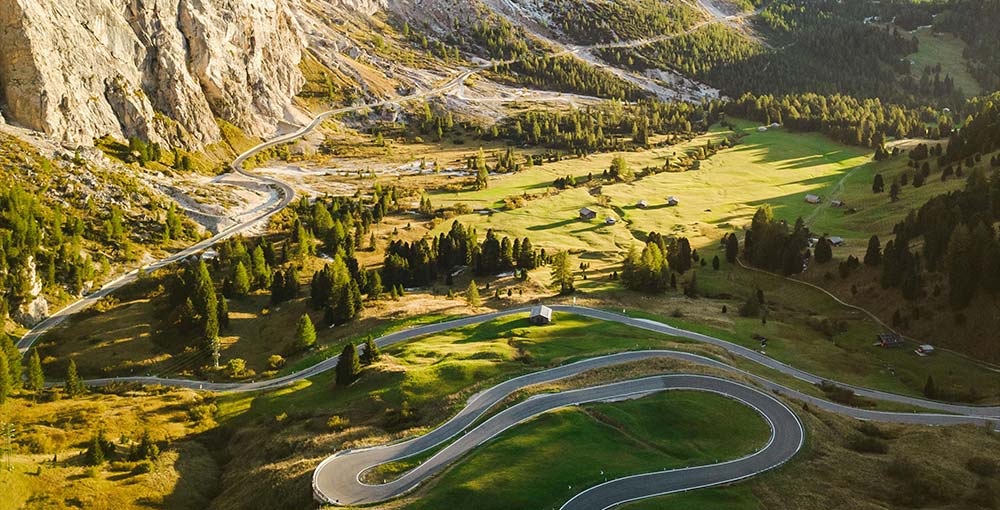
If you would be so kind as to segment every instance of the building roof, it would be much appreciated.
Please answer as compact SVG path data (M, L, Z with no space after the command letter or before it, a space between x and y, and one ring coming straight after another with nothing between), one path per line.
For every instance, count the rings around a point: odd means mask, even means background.
M552 314L552 309L548 307L543 305L539 305L532 308L530 314L531 318L539 317L543 317L547 319L551 320Z
M596 212L586 207L579 209L579 213L582 215L596 214Z
M827 239L830 243L835 245L844 244L845 242L844 238L837 236L832 236Z
M901 336L895 333L880 333L877 338L878 338L880 342L888 344L896 344L903 343L903 340Z

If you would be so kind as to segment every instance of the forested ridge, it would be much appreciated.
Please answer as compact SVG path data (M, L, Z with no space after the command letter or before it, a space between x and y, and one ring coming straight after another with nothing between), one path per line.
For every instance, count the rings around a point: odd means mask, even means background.
M137 261L144 250L155 249L176 239L194 239L193 230L173 206L163 206L151 199L135 181L120 175L103 175L111 184L100 187L101 199L86 187L94 170L80 155L70 158L51 160L25 144L3 135L0 139L0 254L0 326L9 317L16 316L18 307L42 294L63 299L67 296L78 295L111 275L115 265Z
M577 0L556 0L545 2L544 7L551 17L553 24L570 37L574 43L590 45L602 43L643 39L655 35L676 33L688 28L704 16L692 7L682 2L665 2L661 0L617 0L613 2L593 2Z
M911 77L908 55L917 51L920 42L903 34L898 28L869 22L885 12L877 4L856 0L832 3L816 0L777 0L767 4L753 22L765 41L759 41L723 24L708 25L688 34L642 47L604 50L600 55L610 62L640 71L648 68L673 70L696 78L720 89L726 94L737 97L745 93L782 95L795 93L840 94L915 105L927 101L946 104L961 104L962 97L952 78L938 69L917 70L923 74L919 80Z

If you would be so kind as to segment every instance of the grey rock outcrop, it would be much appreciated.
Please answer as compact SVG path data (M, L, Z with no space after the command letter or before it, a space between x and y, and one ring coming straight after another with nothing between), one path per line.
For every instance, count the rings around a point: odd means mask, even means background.
M253 135L270 135L303 82L298 66L306 43L295 14L295 0L27 0L0 0L0 109L7 122L37 130L70 143L89 144L96 138L108 134L121 139L133 136L196 148L220 140L220 131L215 119L220 117Z

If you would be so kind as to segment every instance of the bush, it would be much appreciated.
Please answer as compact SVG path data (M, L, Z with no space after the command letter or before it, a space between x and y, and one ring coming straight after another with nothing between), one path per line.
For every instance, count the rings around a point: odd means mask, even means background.
M330 417L327 421L327 427L334 432L338 432L346 429L349 425L349 420L340 416L335 415Z
M889 464L887 468L888 475L894 478L905 480L910 480L915 479L918 475L918 466L911 460L901 457L895 457Z
M153 471L154 466L152 462L148 460L137 462L131 471L131 475L137 475L149 473Z
M231 378L240 378L246 376L247 373L245 360L238 358L234 358L229 360L227 364L227 369L229 370Z
M864 435L870 437L887 440L893 438L892 434L880 428L875 423L868 421L866 421L856 428Z
M49 434L41 433L32 433L22 438L21 443L31 454L47 454L56 452L59 448L57 448L54 440Z
M889 452L889 445L884 441L875 437L872 437L864 435L856 435L848 442L847 447L852 450L860 453L885 454Z
M206 403L193 406L188 412L188 414L192 421L198 424L209 424L214 422L214 416L218 410L217 406L213 403Z
M854 407L871 407L875 404L867 399L857 396L852 390L839 386L828 381L823 381L818 386L831 401Z
M989 458L977 456L971 458L966 462L965 466L968 471L983 477L992 477L998 472L998 464L996 460Z
M277 370L285 365L286 361L282 356L275 354L268 357L268 366L273 370Z

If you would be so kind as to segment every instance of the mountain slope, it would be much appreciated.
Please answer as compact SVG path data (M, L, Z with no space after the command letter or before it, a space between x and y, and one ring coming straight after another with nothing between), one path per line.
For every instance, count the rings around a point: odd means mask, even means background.
M256 136L269 133L303 82L298 69L304 38L288 1L197 0L133 2L128 0L83 0L69 4L56 0L0 0L0 97L0 107L6 120L75 144L88 144L107 133L117 138L133 137L197 148L221 139L214 117L221 118Z

